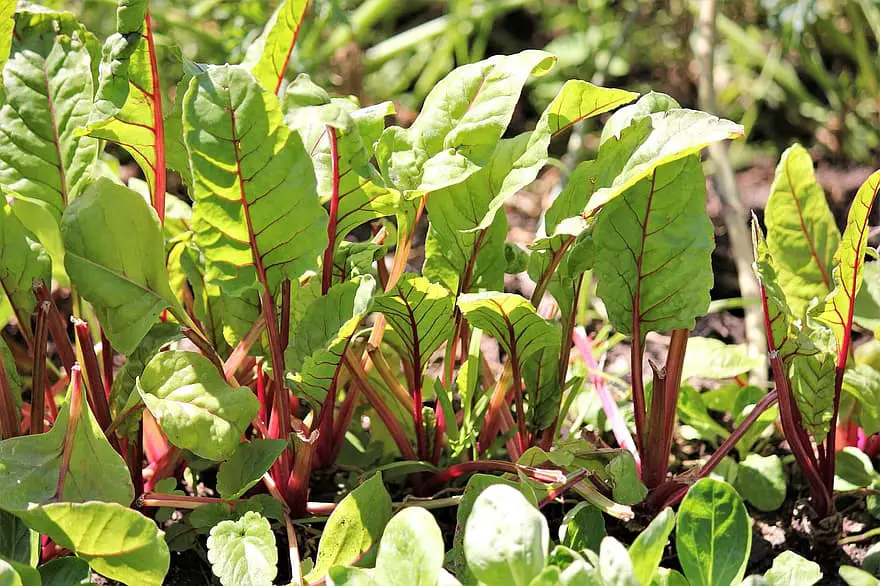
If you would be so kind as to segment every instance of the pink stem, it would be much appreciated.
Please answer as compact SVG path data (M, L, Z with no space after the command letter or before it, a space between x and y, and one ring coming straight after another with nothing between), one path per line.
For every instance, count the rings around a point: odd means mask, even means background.
M592 348L592 342L582 327L577 327L573 330L572 339L577 349L589 370L590 381L596 390L606 416L611 424L613 433L618 444L628 450L633 456L639 468L641 464L640 457L632 436L612 396L608 389L604 378L598 374L599 366L593 355Z

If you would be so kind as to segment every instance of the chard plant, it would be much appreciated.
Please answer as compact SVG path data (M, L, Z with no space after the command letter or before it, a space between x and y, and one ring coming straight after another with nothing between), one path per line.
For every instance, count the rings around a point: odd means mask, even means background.
M686 496L680 516L736 495L704 478L741 440L786 387L748 401L755 405L702 469L670 480L668 462L683 388L689 332L708 309L713 241L699 152L708 144L742 136L742 127L653 93L643 96L574 79L564 84L531 131L507 136L518 100L529 81L552 70L556 59L548 52L531 50L460 66L434 86L412 126L395 126L390 102L364 107L351 98L332 96L303 73L289 80L286 73L308 2L284 0L239 65L210 65L181 60L181 79L160 78L152 21L146 0L119 2L116 33L101 44L69 14L29 4L1 3L6 45L0 125L0 184L6 198L0 214L0 270L5 318L14 319L21 344L0 347L0 525L17 546L0 551L1 570L24 582L53 563L135 585L161 584L170 564L170 550L201 547L194 536L208 534L205 556L222 584L269 584L277 576L276 526L286 531L292 583L456 583L442 569L442 541L428 513L409 508L395 516L380 473L394 474L421 498L473 473L506 473L537 507L573 489L598 510L627 520L643 500L660 513L642 543L633 583L652 584L673 520L665 506ZM605 402L620 448L565 433L564 421L583 380L568 373L573 342L581 341L577 310L593 273L611 325L630 340L635 441L612 401ZM548 565L546 520L517 500L529 551L471 552L481 539L462 534L454 560L485 583L553 583L565 573L611 581L629 559L618 542L599 546L599 557L561 550L558 563ZM544 229L527 252L506 244L505 200L532 182L548 163L550 142L579 122L615 111L606 122L596 159L580 164L545 214ZM337 503L310 500L318 479L350 467L379 470ZM719 569L696 553L681 565L692 584L738 583L746 562ZM314 561L301 561L295 520L330 516ZM667 360L644 381L645 336L655 331L671 334ZM864 245L834 262L851 268L833 273L850 301L858 289ZM510 494L475 502L473 490L458 510L496 521ZM847 308L837 292L820 315L848 355L849 324L822 317ZM529 297L504 291L504 274L526 271L537 285ZM127 152L144 175L122 184L112 152ZM833 480L833 441L820 452L822 487ZM504 359L496 375L482 349L484 339L494 340ZM188 201L167 193L169 170L179 173ZM427 223L424 263L415 263L414 240ZM748 522L741 504L725 508L738 528ZM199 494L196 487L216 470L215 495ZM835 425L844 374L839 374L829 426ZM855 223L864 227L869 193L862 193ZM69 291L70 325L58 291ZM787 430L794 412L779 399ZM723 579L696 578L702 571L723 572ZM174 511L193 511L177 523L168 523ZM398 551L416 561L402 569ZM679 549L697 548L698 534ZM736 534L737 553L749 548Z
M855 363L852 343L859 296L866 271L875 269L868 259L877 255L868 245L869 218L880 187L880 171L871 175L854 196L843 232L839 231L815 175L809 154L802 146L794 145L782 154L765 211L766 238L756 219L753 223L755 270L760 282L770 360L785 436L809 486L812 503L821 519L829 518L825 528L833 533L839 531L833 497L841 407L845 394L851 395L844 418L859 423L868 437L880 431L872 415L876 398L875 371L870 365Z

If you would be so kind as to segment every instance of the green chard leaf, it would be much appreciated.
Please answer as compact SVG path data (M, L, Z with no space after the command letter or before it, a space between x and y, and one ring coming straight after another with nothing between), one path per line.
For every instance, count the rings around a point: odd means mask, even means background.
M598 161L608 169L608 164L613 167L610 181L600 180L583 213L584 217L590 215L646 178L650 178L659 167L697 153L711 143L743 136L742 126L703 112L684 109L674 109L656 113L635 120L633 125L621 132L620 140L609 140L600 151Z
M599 572L604 586L636 586L640 584L636 576L636 570L625 546L613 537L608 536L602 540L599 553Z
M285 362L288 369L294 373L292 377L295 387L307 398L318 404L323 404L327 392L335 392L335 382L342 362L342 358L351 338L362 320L370 311L376 284L371 276L367 275L331 287L325 295L317 298L309 304L301 315L292 312L290 332L298 332L287 349ZM313 286L318 286L317 280Z
M420 197L426 193L461 182L487 164L510 121L523 86L532 75L539 76L551 70L556 58L546 52L530 50L509 56L497 56L455 69L435 86L426 98L421 113L410 128L390 127L383 132L376 147L376 155L383 177L408 199Z
M242 66L250 71L263 87L272 92L277 94L283 81L299 30L309 4L309 0L283 0L279 5L266 25L261 35L249 46Z
M593 504L586 502L581 502L565 514L559 529L559 540L561 544L577 551L587 549L598 553L602 539L606 536L605 522L601 511Z
M0 557L23 564L34 565L39 561L39 536L31 531L22 520L10 513L0 510Z
M407 359L411 364L417 376L421 376L432 354L451 336L454 325L452 319L455 303L453 296L446 289L414 274L404 274L395 286L388 294L376 299L376 309L384 314L388 322L401 339L408 353Z
M880 432L880 372L865 363L846 370L844 376L843 389L858 401L858 408L854 414L854 419L867 435L871 435Z
M465 318L471 325L491 334L500 343L504 350L514 360L522 362L542 348L558 346L560 336L559 329L556 325L540 317L531 303L519 295L496 292L477 293L459 296L458 306Z
M18 219L9 205L3 204L0 210L0 288L8 299L20 326L26 331L30 330L30 319L33 312L34 302L32 285L34 280L39 279L48 284L51 280L51 262L44 248L32 233Z
M500 141L488 164L462 182L433 192L427 202L431 223L426 244L425 274L431 279L440 281L451 290L466 292L472 288L501 288L503 247L507 219L497 213L506 199L532 182L546 162L551 138L579 121L608 111L635 98L636 94L620 90L601 88L580 80L573 80L566 83L542 115L534 131Z
M311 161L299 138L283 124L278 98L260 86L253 76L242 69L226 65L210 67L192 79L183 100L183 118L185 138L194 180L194 199L193 226L196 242L206 257L206 282L220 286L225 295L234 295L256 287L274 295L285 278L296 279L304 272L316 267L318 257L326 246L326 215L317 198Z
M381 217L394 215L400 204L400 193L385 186L384 181L370 161L373 155L372 145L384 128L385 117L394 113L393 103L386 102L358 110L354 103L346 99L335 98L331 101L323 90L311 82L305 74L301 74L288 88L283 101L285 122L291 129L300 133L304 146L311 156L317 180L317 191L322 202L329 202L333 194L333 159L329 132L331 127L336 134L339 178L336 224L336 241L332 244L337 250L346 236L356 227ZM305 89L324 94L303 105L302 93Z
M832 329L837 343L839 365L845 364L849 350L850 332L853 321L854 303L862 283L871 211L880 188L880 171L876 171L865 181L856 194L851 206L839 247L834 256L834 267L832 273L834 288L820 307L817 317Z
M377 473L345 496L330 516L324 529L319 546L314 568L305 578L307 582L311 583L322 579L333 566L352 564L360 559L377 544L392 515L391 498L384 486L381 474Z
M776 263L778 281L795 316L802 318L812 298L824 299L832 288L831 275L834 254L840 242L840 233L826 201L824 192L816 180L810 155L801 145L795 144L784 152L778 165L765 210L765 221L767 228L767 245Z
M830 429L834 398L835 356L828 352L817 352L811 355L797 354L790 359L790 378L791 390L796 400L803 424L817 442L822 442Z
M59 501L79 502L97 500L128 506L134 498L134 489L125 463L108 442L89 407L82 388L72 384L67 403L61 410L52 428L46 433L13 438L0 442L0 493L4 494L0 507L19 516L31 506ZM94 470L101 470L101 474L95 474Z
M271 586L277 573L278 556L274 534L268 521L258 513L250 511L237 520L225 520L213 527L207 541L208 559L212 566L213 573L218 577L223 586Z
M87 123L93 95L92 59L88 46L92 39L69 13L56 13L28 5L17 14L11 54L3 70L5 102L0 111L0 185L15 197L16 212L25 224L49 249L57 269L63 268L63 252L59 244L58 228L64 208L81 193L90 179L90 172L98 158L98 140L79 136L75 130Z
M241 436L257 413L259 406L257 399L248 387L233 388L227 384L210 360L195 352L169 351L157 353L146 366L137 381L137 389L146 406L172 444L210 460L222 460L232 455L239 444Z
M752 233L754 257L753 269L762 289L762 294L766 299L767 309L766 307L767 318L771 326L768 335L774 349L778 352L782 352L784 346L791 338L792 323L794 318L783 291L778 282L778 273L775 260L770 252L762 230L757 221L753 214L752 225Z
M87 562L93 570L109 578L127 584L149 586L161 586L170 564L170 554L162 532L153 521L125 505L109 502L69 503L65 502L34 507L20 514L33 529L48 536L60 546L68 549Z
M117 32L109 37L104 44L99 84L87 126L77 130L77 134L115 143L125 149L139 165L150 188L150 202L156 210L165 202L165 146L161 88L159 84L156 54L148 11L148 0L120 1L117 11Z
M3 0L0 4L0 69L2 69L9 57L11 49L13 33L15 25L15 15L17 3L15 0Z
M739 583L745 572L751 546L752 536L750 522L745 506L734 488L727 483L709 478L705 478L692 485L680 506L676 529L676 547L681 565L688 582L693 586L718 586Z
M171 290L165 268L163 238L157 214L138 193L102 177L92 185L65 210L61 226L66 251L65 260L67 271L83 297L93 305L108 339L116 349L125 354L133 352L166 307L176 316L187 316Z
M74 586L79 585L86 586L90 586L94 584L91 579L91 571L87 562L81 558L73 557L63 557L54 559L42 565L38 568L42 582L42 586Z
M713 281L711 254L714 247L713 228L705 209L705 184L699 158L691 156L655 169L652 175L625 191L620 198L608 205L599 216L594 235L596 246L596 272L599 280L598 293L606 306L611 323L620 332L643 339L647 332L694 327L696 317L706 313Z

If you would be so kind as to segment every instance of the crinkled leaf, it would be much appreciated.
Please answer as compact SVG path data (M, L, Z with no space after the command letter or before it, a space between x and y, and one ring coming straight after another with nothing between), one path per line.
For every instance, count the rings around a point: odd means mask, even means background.
M845 353L853 320L854 302L861 286L869 233L869 224L870 214L880 188L880 171L875 171L859 189L853 200L839 247L834 256L834 267L832 274L833 290L825 300L824 306L820 305L819 319L830 326L834 333L839 354ZM845 355L838 363L845 363L847 357Z
M726 483L709 478L704 478L691 486L680 506L676 529L676 547L680 563L687 579L692 586L716 586L739 583L744 575L750 552L752 536L750 522L745 506L734 488Z
M384 314L388 322L401 339L408 352L408 356L417 376L420 376L432 354L451 336L454 325L452 318L455 305L455 301L451 293L443 287L414 274L404 274L388 294L376 299L376 309Z
M765 210L765 221L767 228L767 245L776 263L778 281L795 316L803 316L812 298L824 299L832 287L831 274L834 254L840 242L840 233L826 201L824 192L816 180L810 155L801 145L795 144L784 152L778 165Z
M309 4L309 0L284 0L275 11L259 37L249 46L242 66L251 71L256 79L268 90L277 93L283 80L304 16Z
M379 546L374 573L377 583L392 586L437 586L442 569L444 554L443 536L432 514L424 508L416 507L407 507L397 514L388 522Z
M93 570L111 579L125 583L147 586L161 586L169 567L170 555L162 533L154 522L124 505L106 502L87 502L83 503L61 503L39 506L21 514L33 529L48 536L60 546L69 549L86 561Z
M752 224L752 234L754 258L753 269L762 289L762 295L766 301L766 313L771 327L768 333L771 342L776 351L782 351L783 346L789 341L791 325L794 319L784 293L778 282L778 272L775 261L769 250L762 230L753 215Z
M384 128L385 117L394 113L393 103L387 102L359 109L349 100L337 98L325 103L322 96L314 100L320 103L301 106L303 98L298 91L308 78L301 74L289 87L284 97L285 121L290 128L299 132L314 164L318 193L322 201L329 201L333 193L333 160L328 127L333 127L337 141L339 184L335 248L339 247L342 241L355 227L379 218L395 214L400 204L400 195L396 190L388 188L370 160L373 155L372 144ZM329 108L334 115L333 120L325 119ZM324 91L308 81L318 91Z
M77 136L76 130L87 123L93 95L93 79L87 32L67 13L56 13L29 5L17 14L11 54L3 70L3 83L6 95L5 103L0 110L0 185L16 197L16 212L44 244L58 241L58 228L64 208L84 190L98 155L98 143L94 138ZM49 250L58 269L64 264L60 249L53 246Z
M83 297L93 305L108 339L116 349L124 354L133 352L152 326L163 309L169 306L175 315L186 315L171 290L164 264L164 245L160 224L155 211L135 192L103 177L93 184L65 210L61 226L66 251L65 264L68 273Z
M541 572L545 564L549 549L549 531L546 519L516 488L503 484L494 484L482 491L474 503L473 509L466 522L464 538L464 549L467 562L472 573L482 582L489 584L508 584L525 585Z
M287 447L288 442L284 440L262 439L256 439L248 442L241 443L231 457L220 465L217 475L217 489L221 496L227 499L234 499L239 497L258 482L264 474Z
M544 74L551 68L556 59L548 53L531 50L508 56L497 56L455 69L435 86L426 98L421 113L410 128L391 127L383 133L377 145L376 154L383 177L408 197L415 197L462 181L488 163L495 148L510 121L523 86L530 76Z
M782 461L777 455L763 456L756 454L749 454L738 466L735 486L740 494L753 506L758 510L767 512L779 509L785 500L787 488L785 473Z
M553 347L559 344L559 328L552 323L538 316L534 306L527 300L519 295L496 292L478 293L459 296L458 306L465 318L471 325L491 334L514 360L522 362L543 347Z
M77 390L73 386L67 404L61 409L53 427L47 433L17 437L0 442L0 492L3 496L0 507L17 514L28 509L29 505L49 503L57 500L75 502L98 500L128 506L134 497L134 489L125 463L109 443L86 402L83 391L79 389L79 398L72 395ZM62 472L64 477L62 494L57 495ZM73 404L77 406L72 418L71 409ZM67 433L73 433L68 442ZM69 457L65 467L65 456Z
M819 565L814 562L810 561L791 551L784 551L775 558L771 568L763 575L771 586L812 586L821 579L823 575Z
M8 299L22 328L30 329L30 320L35 302L32 287L33 281L38 279L50 284L51 276L51 263L45 249L31 232L22 224L9 205L4 204L0 210L0 289Z
M250 74L236 66L211 67L192 79L183 101L184 134L194 180L194 199L193 226L196 242L204 254L207 268L206 280L221 287L226 295L234 295L259 284L274 293L285 278L295 279L304 272L315 267L319 256L326 246L326 215L317 198L311 162L299 138L284 125L277 97L262 88Z
M152 205L156 207L165 194L156 191L165 187L164 177L157 179L157 173L165 173L164 126L156 55L148 13L148 0L120 1L117 11L117 32L109 37L104 44L99 84L87 126L78 130L78 134L116 143L128 152L140 167L149 185Z
M589 215L628 190L642 180L649 177L661 166L697 153L711 143L743 136L742 126L703 112L684 109L674 109L657 113L640 119L631 128L638 141L608 141L609 148L600 151L599 161L610 158L617 160L617 172L610 183L601 182L584 210L584 215Z
M148 409L172 444L211 460L224 460L234 452L240 442L240 438L257 412L260 404L247 386L234 388L228 385L211 362L203 356L193 352L169 351L159 353L150 360L137 380L137 388Z
M670 508L666 508L654 518L645 530L640 533L629 548L629 555L633 564L634 575L640 584L650 584L659 566L670 535L675 524L675 512Z
M528 358L523 364L523 377L528 398L529 410L527 414L527 426L533 430L540 431L552 425L560 410L563 394L558 375L559 361L559 347L547 347L540 350Z
M377 473L345 496L330 516L322 534L314 567L305 578L307 582L314 582L324 577L331 567L338 565L349 565L357 561L377 544L392 515L391 499L384 486L381 474Z
M729 379L748 372L762 365L762 359L749 355L748 348L745 344L726 344L717 339L693 336L689 338L683 366L682 376L683 380L693 377L713 379Z
M330 287L326 295L317 298L307 307L301 317L292 312L291 332L297 332L286 352L287 367L297 373L293 378L296 385L305 396L319 402L323 401L325 394L333 388L341 364L342 358L351 337L362 320L370 310L376 283L370 275Z
M267 519L255 512L250 511L236 521L224 520L212 529L207 541L207 555L213 571L223 586L271 586L277 573L278 554L275 541L275 536Z
M796 355L791 358L790 377L791 391L795 398L805 428L809 431L817 442L822 442L829 431L832 414L834 398L835 358L831 353L820 352L813 355Z
M598 293L605 304L611 323L622 333L643 339L647 332L694 327L696 317L706 313L710 299L709 292L713 284L711 254L714 247L713 229L705 208L705 184L699 159L693 156L656 168L650 177L634 185L604 210L598 219L594 235L596 246L596 272L599 280Z

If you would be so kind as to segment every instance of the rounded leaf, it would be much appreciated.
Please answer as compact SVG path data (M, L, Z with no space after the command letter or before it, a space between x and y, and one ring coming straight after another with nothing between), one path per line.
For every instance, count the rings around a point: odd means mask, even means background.
M274 534L268 521L256 512L249 511L237 521L223 521L212 528L207 543L209 560L215 575L219 577L223 586L271 586L277 572L277 552Z
M692 586L719 586L739 583L744 575L751 547L751 525L746 509L739 495L730 484L710 478L703 478L691 487L680 506L676 529L676 545L680 563L687 579Z
M541 513L527 501L520 491L510 486L500 484L487 487L477 499L465 528L464 551L470 569L477 578L490 586L512 584L517 586L526 585L541 572L545 564L550 542L548 523Z

